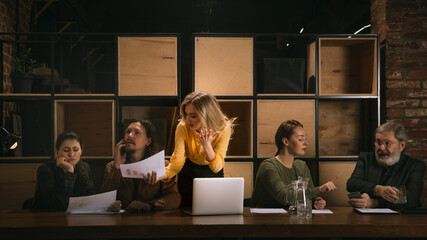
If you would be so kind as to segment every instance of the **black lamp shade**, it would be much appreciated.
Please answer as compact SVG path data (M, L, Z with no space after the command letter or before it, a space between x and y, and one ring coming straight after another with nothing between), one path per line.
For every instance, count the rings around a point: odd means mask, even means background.
M21 136L9 133L5 128L0 128L0 139L4 150L7 151L10 149L12 149L16 148L17 144L17 140L21 138Z

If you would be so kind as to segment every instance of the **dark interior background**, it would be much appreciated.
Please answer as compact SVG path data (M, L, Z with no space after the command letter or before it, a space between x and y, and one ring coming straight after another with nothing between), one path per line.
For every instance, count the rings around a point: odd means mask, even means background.
M105 0L61 0L48 5L43 1L35 1L35 9L42 12L37 18L31 17L30 32L97 33L177 33L181 34L181 66L182 94L184 95L191 91L192 65L192 33L299 33L300 29L305 28L303 33L330 34L351 34L370 23L370 0L245 0ZM368 28L359 33L369 33L371 28Z

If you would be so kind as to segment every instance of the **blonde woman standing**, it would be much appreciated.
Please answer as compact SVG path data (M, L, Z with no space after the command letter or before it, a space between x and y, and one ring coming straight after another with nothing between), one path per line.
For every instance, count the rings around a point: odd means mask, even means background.
M159 180L168 181L178 174L178 187L182 197L181 207L190 207L192 203L193 178L218 177L223 177L224 160L233 130L233 123L236 118L228 119L222 111L216 98L207 92L197 91L187 95L181 105L180 110L181 117L175 133L175 148L169 164L166 168L166 175L160 176L157 179L154 172L150 179L153 184Z

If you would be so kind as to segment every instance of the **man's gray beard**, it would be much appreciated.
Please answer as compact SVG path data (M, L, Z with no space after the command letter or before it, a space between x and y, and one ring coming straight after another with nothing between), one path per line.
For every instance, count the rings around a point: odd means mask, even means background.
M377 162L381 165L386 166L392 166L397 163L400 159L401 152L400 149L397 149L395 153L394 151L394 154L388 156L390 157L386 160L384 160L380 159L378 152L379 151L375 151L375 154Z

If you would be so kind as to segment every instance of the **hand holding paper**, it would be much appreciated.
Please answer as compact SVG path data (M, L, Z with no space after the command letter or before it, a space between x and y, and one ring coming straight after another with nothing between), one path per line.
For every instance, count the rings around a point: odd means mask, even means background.
M116 202L116 198L117 190L99 194L87 196L77 197L70 197L68 207L66 212L70 214L113 214L118 212L113 212L109 211L109 207L115 202Z
M155 174L156 183L158 177L166 174L165 166L164 151L162 151L148 158L142 160L138 162L129 164L120 164L120 168L123 178L136 178L147 179L148 181L152 181Z

